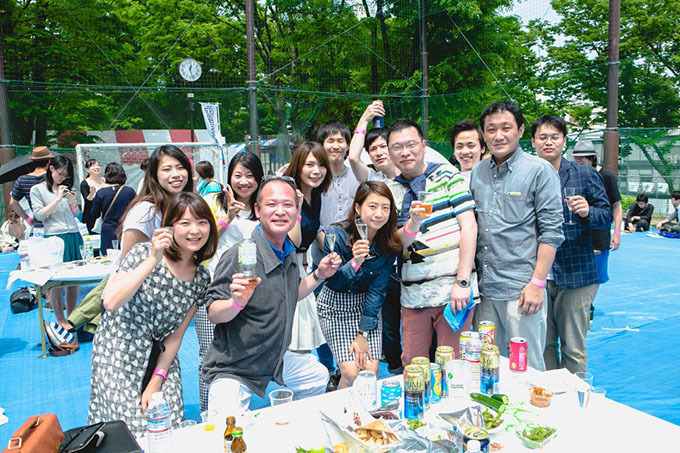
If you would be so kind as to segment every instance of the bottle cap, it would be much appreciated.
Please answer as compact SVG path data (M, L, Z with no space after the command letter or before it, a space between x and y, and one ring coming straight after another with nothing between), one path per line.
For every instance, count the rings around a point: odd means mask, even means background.
M162 391L160 391L152 394L152 401L154 400L163 399L163 395Z
M476 439L472 439L467 442L467 452L469 453L480 452L481 446L480 442Z
M234 437L238 437L242 436L243 432L242 428L238 427L235 427L233 431L232 430L232 434Z

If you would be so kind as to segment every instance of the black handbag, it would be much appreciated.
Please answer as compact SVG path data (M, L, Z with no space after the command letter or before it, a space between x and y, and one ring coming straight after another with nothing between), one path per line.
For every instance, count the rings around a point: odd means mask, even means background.
M162 340L157 340L153 339L152 347L148 363L142 383L141 391L142 395L148 385L155 369L160 354L165 351L165 347Z
M64 432L64 440L61 446L61 453L142 453L143 451L129 430L126 424L121 420L99 423L91 425L72 429Z
M28 287L23 287L11 294L10 299L11 310L13 314L28 312L35 308L36 304L35 296L31 292Z

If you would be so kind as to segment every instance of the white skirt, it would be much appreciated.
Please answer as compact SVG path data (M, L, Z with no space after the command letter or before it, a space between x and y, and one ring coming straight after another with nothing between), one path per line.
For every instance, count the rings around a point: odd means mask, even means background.
M289 349L293 351L308 350L312 350L326 343L319 321L316 306L316 298L313 292L297 303L292 329L292 337ZM300 270L300 275L303 279L308 275L303 266L303 253L297 253L298 266Z

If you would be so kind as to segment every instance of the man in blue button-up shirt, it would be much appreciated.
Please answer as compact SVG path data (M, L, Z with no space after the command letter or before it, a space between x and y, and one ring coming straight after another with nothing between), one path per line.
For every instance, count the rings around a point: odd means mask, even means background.
M523 337L528 347L528 365L540 370L545 370L543 355L546 332L546 310L544 304L544 291L547 276L557 249L563 240L562 226L563 218L559 179L554 169L543 160L525 153L519 148L519 140L524 132L524 118L519 107L510 101L501 101L488 106L481 115L480 123L487 146L492 154L491 158L482 161L472 169L470 189L476 205L478 236L476 260L481 300L475 314L475 321L493 321L496 325L496 342L502 354L507 356L508 342L512 337ZM511 369L519 364L511 362Z
M586 343L585 339L588 328L590 307L597 291L599 279L595 262L591 231L609 227L612 219L612 209L607 196L602 178L594 168L575 164L563 158L562 153L566 145L567 125L561 117L550 115L537 119L531 127L532 144L539 157L546 160L557 170L565 200L563 204L564 223L563 228L565 239L558 249L548 278L547 291L547 334L544 358L547 369L566 368L572 372L587 371Z

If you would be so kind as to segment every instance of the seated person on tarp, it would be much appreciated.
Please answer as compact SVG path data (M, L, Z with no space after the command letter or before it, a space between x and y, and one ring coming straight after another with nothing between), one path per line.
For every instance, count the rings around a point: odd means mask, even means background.
M18 249L18 241L24 238L25 232L25 227L23 222L19 216L14 212L10 212L8 216L8 220L4 222L0 228L0 251L4 253Z
M648 202L648 196L645 194L638 194L636 198L636 203L630 206L625 220L626 230L630 232L639 231L647 231L649 230L654 209L654 206Z
M672 191L671 198L671 203L673 207L673 210L670 215L666 219L662 221L657 224L657 229L663 231L675 233L680 234L680 191Z

